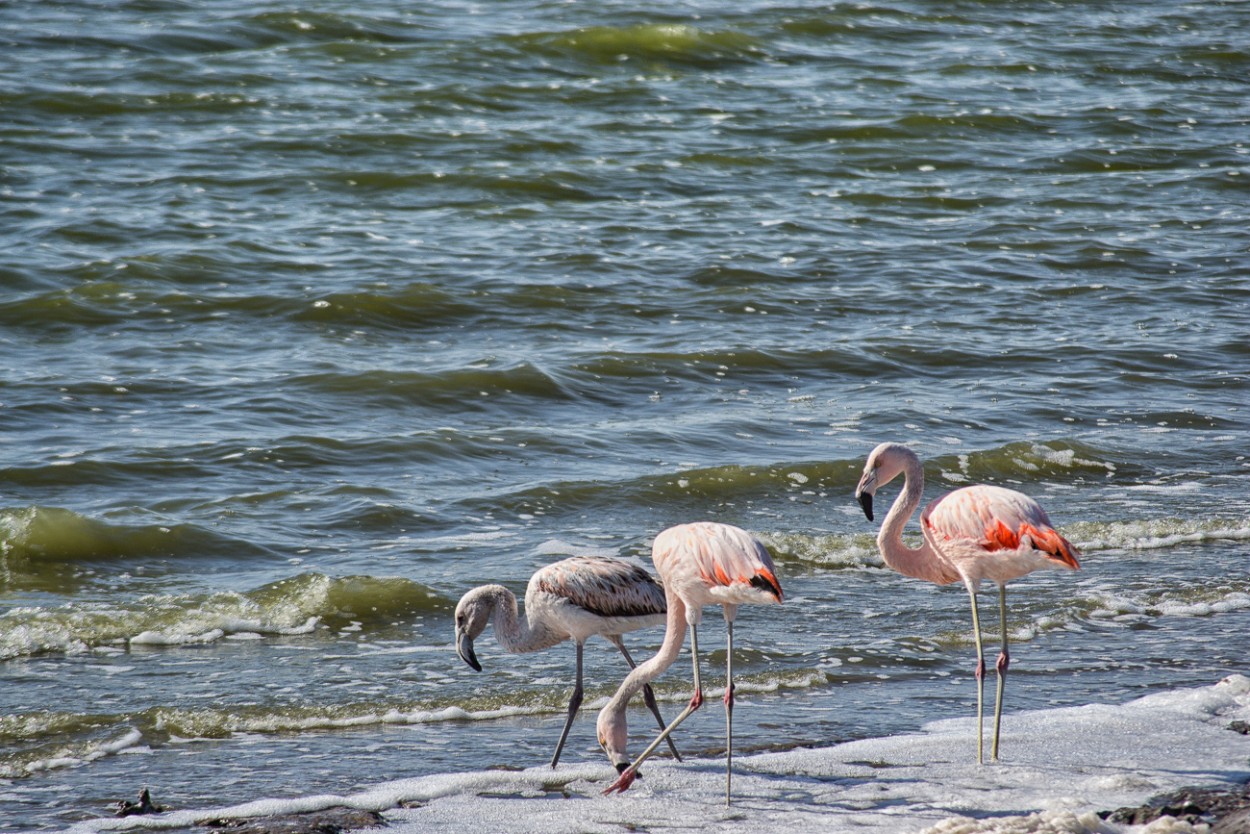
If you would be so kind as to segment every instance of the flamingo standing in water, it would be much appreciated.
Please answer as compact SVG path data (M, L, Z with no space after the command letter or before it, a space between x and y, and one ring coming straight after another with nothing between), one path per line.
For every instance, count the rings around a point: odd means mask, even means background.
M901 444L884 442L870 453L855 494L869 521L873 520L873 494L900 474L904 475L904 486L883 521L877 541L885 563L899 573L945 585L962 580L969 593L977 655L978 762L983 762L983 715L985 667L976 595L983 578L998 583L1002 649L996 662L997 680L992 756L997 761L1004 686L1009 663L1006 617L1006 583L1042 568L1079 569L1079 551L1053 528L1045 511L1035 500L1017 491L991 485L973 485L948 492L929 503L920 516L923 538L920 548L911 548L902 541L902 530L921 500L924 482L922 465L916 454Z
M458 603L455 614L455 634L458 657L478 672L483 669L474 652L474 642L493 618L497 640L509 653L527 653L542 650L571 639L576 647L576 683L569 700L567 718L550 765L555 769L575 716L583 699L583 647L589 636L601 635L618 648L632 670L636 665L620 637L624 633L665 622L665 592L643 568L623 561L599 556L577 556L545 566L530 577L525 598L524 620L519 620L516 596L501 584L482 585L467 592ZM665 724L649 686L643 698L662 729ZM681 758L671 740L669 745L676 759Z
M732 674L733 624L739 605L753 603L781 603L783 594L770 555L762 543L740 528L716 522L699 522L672 527L658 534L653 544L652 559L666 591L668 611L665 638L656 656L639 665L626 678L598 716L597 727L599 741L620 775L603 793L626 791L637 777L638 768L670 733L703 703L697 634L704 604L722 604L727 630L727 662L724 700L726 717L726 805L730 802L732 763L732 716L734 689ZM637 690L664 672L678 657L688 625L690 629L695 693L687 706L656 738L631 765L626 754L627 736L626 706Z

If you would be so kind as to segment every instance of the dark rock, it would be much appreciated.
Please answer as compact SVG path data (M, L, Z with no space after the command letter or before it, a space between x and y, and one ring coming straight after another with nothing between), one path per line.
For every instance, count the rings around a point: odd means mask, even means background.
M145 787L139 792L139 802L123 800L114 803L110 806L114 811L115 815L119 817L157 813L165 810L164 806L157 805L152 802L149 789Z
M1192 823L1211 823L1213 834L1250 834L1250 783L1223 788L1186 788L1151 798L1143 806L1127 807L1099 814L1104 818L1116 823L1139 825L1148 823L1163 816L1169 816Z
M257 818L213 820L202 824L205 828L230 834L341 834L346 831L367 828L383 827L387 823L379 813L339 807L319 811Z

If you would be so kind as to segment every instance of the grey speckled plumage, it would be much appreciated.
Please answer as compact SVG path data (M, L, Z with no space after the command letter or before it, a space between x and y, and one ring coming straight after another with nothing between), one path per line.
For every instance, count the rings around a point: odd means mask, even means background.
M588 637L600 635L617 647L633 670L635 664L620 636L627 632L664 623L667 609L665 591L644 568L632 563L600 556L576 556L539 568L527 585L524 613L519 611L515 595L502 585L494 584L473 588L462 597L455 612L455 632L457 651L462 660L477 671L482 671L473 643L492 621L497 639L504 650L518 655L548 648L570 639L576 646L576 683L570 698L566 721L551 763L553 768L557 765L574 717L583 699L583 646ZM666 726L649 686L644 692L644 700L661 727ZM675 758L681 759L676 748L669 742Z
M530 582L532 588L561 598L599 617L620 618L659 616L661 620L667 609L664 590L642 566L611 558L594 556L580 556L570 558L546 567L535 573Z

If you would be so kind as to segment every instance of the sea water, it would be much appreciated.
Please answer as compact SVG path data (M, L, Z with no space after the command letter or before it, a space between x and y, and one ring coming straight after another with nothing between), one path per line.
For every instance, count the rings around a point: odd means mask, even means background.
M784 606L742 609L735 634L738 752L786 754L911 735L936 721L967 721L976 704L968 594L904 578L885 568L852 493L867 452L883 439L907 442L926 460L927 494L982 481L1030 493L1082 552L1082 571L1036 573L1010 587L1008 715L1134 704L1140 697L1207 689L1248 667L1250 512L1249 64L1243 2L781 3L460 2L435 4L40 0L0 5L0 831L54 830L103 818L142 787L175 810L371 791L403 779L466 779L542 766L551 757L574 677L573 647L514 657L484 634L478 674L455 657L450 614L468 588L495 581L520 594L537 567L582 552L649 562L649 540L667 526L704 517L743 526L769 544L787 597ZM587 699L560 766L587 780L611 776L592 719L626 670L614 648L593 639L587 649ZM648 789L678 802L714 783L725 739L713 699L676 737L693 773L657 758ZM719 697L726 657L718 614L710 609L700 636L709 695ZM655 684L666 716L692 694L687 655ZM659 628L626 636L634 657L648 657L662 637ZM951 734L951 762L975 757L971 730ZM989 654L998 649L992 588L982 609ZM649 717L631 712L634 751L646 743ZM762 814L786 800L763 784L754 791ZM1009 733L1005 760L1027 750ZM995 815L994 790L974 813Z

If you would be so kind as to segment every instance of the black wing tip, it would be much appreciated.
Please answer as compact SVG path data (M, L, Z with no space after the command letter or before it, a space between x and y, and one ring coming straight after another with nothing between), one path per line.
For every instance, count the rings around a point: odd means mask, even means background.
M750 585L764 592L773 595L779 602L783 597L783 593L781 587L774 578L760 574L755 574L749 581Z

